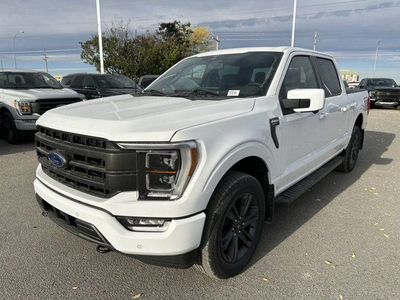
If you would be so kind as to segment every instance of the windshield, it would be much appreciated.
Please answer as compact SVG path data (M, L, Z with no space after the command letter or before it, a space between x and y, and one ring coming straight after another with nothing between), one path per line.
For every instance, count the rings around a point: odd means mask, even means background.
M370 87L397 87L397 86L396 82L392 79L370 79L369 81L368 79L368 84L366 84Z
M0 72L0 88L9 89L25 89L42 88L61 89L63 88L59 82L49 74L42 72L35 73L33 72Z
M99 88L109 88L122 89L127 88L134 89L138 87L134 81L127 77L122 75L102 75L98 76L94 76L95 79Z
M250 52L239 54L230 54L189 58L182 61L173 67L162 75L144 91L159 96L165 95L170 96L185 97L190 96L202 98L208 98L252 97L265 95L273 78L282 56L282 53L268 52Z

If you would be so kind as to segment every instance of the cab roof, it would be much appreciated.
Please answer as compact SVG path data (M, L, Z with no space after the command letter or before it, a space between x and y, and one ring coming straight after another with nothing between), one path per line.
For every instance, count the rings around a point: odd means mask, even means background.
M226 49L207 52L194 55L194 57L201 57L217 55L233 54L237 54L251 52L280 52L284 53L299 52L308 52L312 54L327 56L332 58L332 56L328 54L321 52L315 51L310 49L294 47L282 46L278 47L256 47L236 48Z

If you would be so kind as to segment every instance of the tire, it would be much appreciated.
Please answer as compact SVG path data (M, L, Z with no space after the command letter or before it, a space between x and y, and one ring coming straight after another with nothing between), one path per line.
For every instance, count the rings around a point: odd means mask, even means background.
M5 112L2 116L2 122L3 124L5 137L7 141L11 144L16 144L20 143L21 139L20 134L15 125L14 119L10 113L9 112Z
M370 102L370 107L369 108L371 109L376 108L375 102Z
M361 147L362 138L360 129L357 125L353 129L351 138L348 146L343 155L344 159L344 160L342 164L338 166L337 170L342 172L347 173L351 172L354 168L356 164L359 155L359 151Z
M393 107L396 111L398 109L399 105L396 105Z
M258 180L248 174L237 172L230 172L223 180L214 193L206 213L207 217L203 234L198 265L199 269L209 276L214 278L223 279L237 275L245 268L251 259L255 251L261 236L265 215L265 200L263 190Z

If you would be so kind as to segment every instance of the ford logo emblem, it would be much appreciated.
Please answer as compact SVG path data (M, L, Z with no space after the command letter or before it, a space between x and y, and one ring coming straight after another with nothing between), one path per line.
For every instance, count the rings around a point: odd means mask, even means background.
M58 168L63 168L67 165L67 161L65 157L61 154L53 151L48 154L48 159L50 163L54 166Z

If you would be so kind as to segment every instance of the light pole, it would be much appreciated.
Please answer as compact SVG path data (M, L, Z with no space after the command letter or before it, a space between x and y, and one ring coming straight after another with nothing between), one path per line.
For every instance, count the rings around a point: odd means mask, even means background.
M103 74L104 74L104 60L103 53L102 34L101 24L100 5L100 0L96 0L97 19L98 32L99 44L100 63L100 73Z
M294 0L293 18L292 28L292 32L291 47L294 47L295 29L296 17L297 4L297 0Z
M216 50L219 50L219 46L220 40L218 34L216 37L212 37L212 39L216 41Z
M14 37L13 43L13 47L14 61L15 68L17 68L17 64L15 50L15 42L16 38L19 33L23 34L24 32L25 31L21 31L17 33L16 33Z
M378 55L379 47L381 40L379 40L377 45L375 58L374 71L374 78L375 76L377 63Z

